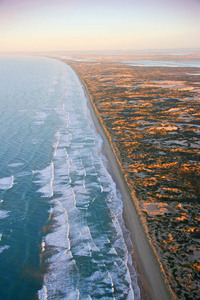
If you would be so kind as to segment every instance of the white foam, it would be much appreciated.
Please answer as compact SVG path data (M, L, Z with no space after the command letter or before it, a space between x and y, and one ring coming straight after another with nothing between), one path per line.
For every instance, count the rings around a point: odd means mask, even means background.
M111 292L114 293L114 285L112 277L110 273L108 271L108 277L110 281L109 283L111 284Z
M8 177L0 178L0 189L5 190L11 189L13 187L14 181L14 176L12 176Z
M62 135L62 139L60 139L59 146L60 148L64 148L64 147L68 148L70 145L72 141L72 134L70 133L68 134L64 134Z
M8 217L9 211L4 210L0 210L0 219L3 219Z
M27 112L28 112L28 110L24 110L26 109L22 110L17 110L20 112L24 112L22 113Z
M49 216L48 220L49 222L52 218L53 214L53 208L51 207L49 211Z
M26 171L24 172L20 172L20 173L15 176L17 177L22 177L29 176L32 172L31 173Z
M75 250L74 255L79 256L90 256L91 258L91 249L90 244L80 243L81 244L77 245Z
M43 119L42 121L35 121L34 124L36 125L40 125L44 124L44 123Z
M66 156L66 152L65 149L56 149L54 153L54 157L65 157Z
M39 174L39 180L35 181L35 183L39 183L43 185L42 186L38 191L39 192L44 195L42 196L45 197L52 197L54 193L53 190L54 172L54 164L52 161L51 164L42 170L38 171L35 171L36 174Z
M117 255L116 249L114 247L110 249L108 253L109 254L113 255Z
M68 128L70 124L69 112L66 113L67 118L66 116L67 121L66 128Z
M36 125L40 125L44 124L44 122L46 119L48 115L46 112L42 111L40 112L36 112L36 114L34 124Z
M74 291L69 294L68 299L71 300L79 300L80 299L79 296L80 298L80 293L78 289Z
M38 296L40 300L44 300L48 299L47 289L45 285L43 285L42 289L38 291Z
M16 167L24 165L23 163L12 163L7 166L11 167Z
M73 194L74 204L75 208L77 206L76 197L76 196L75 192L73 188L71 188L72 194Z
M9 249L11 247L7 245L4 246L1 246L0 249L0 254L5 250Z
M54 147L55 149L54 153L54 157L56 157L57 153L56 154L59 143L60 139L60 132L56 132L58 133L56 135L57 139L56 143Z
M63 249L70 250L71 247L70 242L69 235L69 231L70 227L68 219L68 214L66 210L63 206L61 201L59 200L54 200L54 203L57 204L57 209L59 209L60 213L55 219L56 223L63 226L58 226L56 230L53 232L47 235L45 239L46 243L47 244L52 246L59 247Z
M41 252L43 253L45 251L45 247L46 245L44 239L41 244Z
M60 98L59 107L54 110L58 117L62 121L54 140L54 154L51 165L40 171L35 171L36 182L40 185L39 191L44 195L51 194L51 201L52 207L51 216L54 226L51 233L47 234L41 245L42 253L48 251L49 247L51 254L47 262L49 269L44 278L44 284L38 295L39 299L75 299L91 299L100 296L105 299L106 290L113 294L112 300L116 291L117 294L119 289L124 291L123 296L129 299L134 299L130 271L128 265L131 261L123 235L122 225L122 203L117 191L116 186L106 168L107 162L101 152L102 140L96 133L87 108L83 91L78 80L69 72L66 76L66 99ZM80 263L85 260L89 262L88 268L92 267L92 276L80 273ZM97 204L100 208L99 213L107 212L108 223L105 227L103 221L95 218Z
M38 119L45 120L47 117L47 113L45 112L36 112L36 118Z

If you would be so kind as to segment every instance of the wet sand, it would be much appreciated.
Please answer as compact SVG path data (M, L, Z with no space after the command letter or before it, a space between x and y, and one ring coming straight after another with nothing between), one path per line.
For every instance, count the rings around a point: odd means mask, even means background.
M131 234L131 237L134 249L134 253L133 255L137 265L137 270L139 273L139 278L141 277L139 284L141 291L141 299L164 300L175 299L175 297L170 289L168 284L166 281L164 273L157 257L154 251L146 233L145 226L138 213L138 201L134 194L130 192L121 170L119 163L115 155L115 151L112 145L110 137L106 129L101 122L100 116L93 103L92 97L89 93L83 80L74 69L82 84L88 101L88 106L97 131L102 137L104 144L103 150L110 164L112 175L121 193L123 204L123 215L126 226ZM59 59L61 60L69 65L71 65L63 59Z

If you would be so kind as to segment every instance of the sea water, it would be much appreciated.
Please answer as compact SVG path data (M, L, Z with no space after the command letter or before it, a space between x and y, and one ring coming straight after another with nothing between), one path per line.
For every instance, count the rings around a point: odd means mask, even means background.
M87 99L82 85L74 71L68 66L62 62L54 59L34 57L17 57L13 58L0 58L0 219L0 299L139 299L139 290L131 258L132 246L128 232L125 228L122 217L122 203L120 193L107 169L108 163L102 152L102 140L96 131L87 106Z

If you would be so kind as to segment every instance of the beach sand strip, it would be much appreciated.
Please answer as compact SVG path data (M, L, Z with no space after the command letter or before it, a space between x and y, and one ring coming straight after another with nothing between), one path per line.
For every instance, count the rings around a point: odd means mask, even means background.
M123 215L126 226L130 233L134 249L134 253L133 255L137 265L137 269L139 273L139 278L141 275L141 282L139 283L141 291L141 299L163 300L176 299L176 298L173 292L170 288L157 256L147 235L144 224L141 219L140 213L138 210L138 201L133 192L131 193L122 173L120 165L118 161L109 135L107 129L103 126L100 115L93 102L92 96L91 96L83 79L69 62L63 59L60 59L72 68L78 77L84 89L88 102L87 102L89 110L97 131L101 136L103 140L103 151L111 167L111 174L120 191L123 203Z

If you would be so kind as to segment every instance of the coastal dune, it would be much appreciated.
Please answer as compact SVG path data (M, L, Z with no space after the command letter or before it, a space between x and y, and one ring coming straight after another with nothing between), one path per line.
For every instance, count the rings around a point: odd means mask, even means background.
M86 86L83 79L79 76L78 72L74 70L82 83L88 102L88 106L97 131L101 136L103 140L103 150L109 162L111 168L110 172L121 193L123 204L123 213L126 226L131 234L131 237L134 249L134 258L136 262L139 275L142 279L140 284L142 299L162 300L175 299L175 297L167 282L158 260L153 250L144 228L137 209L136 209L138 201L130 191L125 180L118 162L107 130L103 125L100 117ZM73 68L69 62L63 59L59 59L61 60Z

